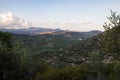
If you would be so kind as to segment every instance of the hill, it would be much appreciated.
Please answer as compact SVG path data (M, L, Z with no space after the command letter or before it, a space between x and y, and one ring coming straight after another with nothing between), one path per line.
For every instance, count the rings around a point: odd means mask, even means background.
M44 32L40 32L40 34L36 34L32 35L30 34L28 35L26 31L26 34L21 33L19 34L13 34L14 36L12 37L14 37L13 41L19 41L24 44L27 48L32 49L32 51L38 52L46 50L50 49L49 50L63 49L67 47L82 41L83 40L84 40L90 37L100 33L102 31L98 31L82 32L76 32L68 31L64 31L60 30L62 31L46 32L48 31Z
M65 38L63 34L63 36L53 35L46 34L42 35L32 35L18 34L14 34L13 38L13 42L17 41L21 43L29 49L35 53L38 53L44 51L58 50L63 49L66 47L74 44L80 42L80 40L72 38L73 39L66 37Z
M89 32L79 32L63 31L57 31L55 32L54 32L36 35L20 34L13 34L13 42L16 42L17 41L21 43L34 54L35 58L41 61L46 62L49 64L57 65L66 64L72 64L80 61L79 58L80 60L80 55L83 55L84 50L87 50L90 51L87 49L85 49L89 47L84 48L84 44L90 40L91 41L95 41L90 39L92 38L89 37L96 35L98 33L100 33L100 31L95 32L93 31L95 34L87 34L92 32L91 31ZM77 46L78 50L81 45L81 53L77 53L75 49L76 49ZM91 46L95 45L93 44L91 44L90 48L92 48ZM74 61L70 59L74 59L76 61L72 62ZM79 50L78 52L80 52ZM87 54L87 51L86 52Z
M9 32L15 34L23 34L34 35L39 34L45 32L43 33L47 32L45 33L50 32L59 31L63 31L61 29L57 29L45 28L40 28L32 27L28 27L30 28L17 29L10 29L0 28L1 31L5 32Z

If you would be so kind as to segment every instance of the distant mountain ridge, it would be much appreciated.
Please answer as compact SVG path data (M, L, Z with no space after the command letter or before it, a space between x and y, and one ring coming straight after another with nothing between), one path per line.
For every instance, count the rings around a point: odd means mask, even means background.
M31 28L21 29L8 29L0 28L0 31L13 33L14 34L26 34L33 35L41 33L45 32L43 33L48 32L63 31L61 29L57 28L58 29L45 28L41 28L33 27L29 27Z
M79 39L83 38L81 39L86 38L88 38L98 34L102 32L102 31L95 30L86 32L81 32L73 31L58 29L60 28L54 29L48 28L44 28L30 27L31 28L21 29L6 29L0 28L0 31L13 33L14 34L20 34L35 35L50 35L59 36L63 36L67 38L73 38L73 37L77 39L78 39L81 38Z

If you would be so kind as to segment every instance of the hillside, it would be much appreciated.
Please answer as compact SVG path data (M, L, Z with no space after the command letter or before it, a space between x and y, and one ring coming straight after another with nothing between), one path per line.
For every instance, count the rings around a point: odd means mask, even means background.
M94 37L85 38L84 36L83 40L81 40L77 42L75 41L77 43L72 42L74 43L70 45L68 45L65 47L63 48L65 49L54 51L45 51L39 54L37 54L36 58L41 59L43 61L53 65L53 64L60 65L66 64L71 65L79 65L83 63L87 63L85 62L89 61L90 58L89 57L91 53L99 53L99 52L103 54L100 54L101 58L103 62L107 63L111 62L111 61L113 58L113 56L116 60L117 58L115 57L120 56L116 54L115 56L113 53L109 52L103 53L100 44L101 46L100 41L100 40L105 38L107 37L103 35L106 35L106 32L108 35L107 31L104 32L97 35L92 36ZM74 35L76 35L72 37L78 36L76 37L80 36L80 34L76 34L76 32L71 33L67 32L68 33L62 32L60 30L59 35L59 37L62 36L69 39L72 39L67 36L64 35L69 34L69 36ZM111 34L109 36L111 37L116 35L114 35L116 32L114 27L113 29L111 29L109 33ZM119 44L115 41L114 41L112 45L111 43L112 43L111 41L108 45L108 48L110 48L110 45L114 47L117 44ZM57 35L59 34L56 32L55 31L52 35L56 36ZM102 43L104 46L107 42L108 44L108 41L104 43L102 41ZM116 38L115 37L110 40L118 38L119 38L117 35ZM117 48L118 49L117 52L120 50ZM119 30L119 29L120 28L116 29ZM114 46L113 44L114 44L116 44ZM112 48L111 50L113 51L113 50ZM115 52L116 50L116 49L114 50ZM117 33L119 33L118 31Z
M99 49L98 42L98 36L94 36L94 37L89 38L85 40L74 42L70 45L68 45L62 49L50 51L46 50L48 51L40 52L39 54L35 55L35 58L41 61L46 62L51 65L52 65L56 66L55 65L59 66L70 65L79 65L85 62L89 59L88 56L89 58L89 53L96 51L100 50Z
M42 32L42 34L31 35L25 34L12 34L14 35L13 38L14 38L13 41L19 41L26 46L26 47L35 52L37 52L40 53L38 52L49 50L47 51L52 50L61 50L68 47L73 45L74 44L81 42L83 40L87 39L87 38L95 35L100 33L100 31L96 31L84 32L80 32L64 31L57 31L53 32L49 32L51 33L47 32ZM91 34L88 33L93 33Z
M29 49L34 52L37 53L44 51L59 50L61 50L67 47L68 46L70 46L81 41L81 40L76 39L72 38L72 39L68 37L65 37L63 34L62 36L56 35L47 35L49 34L41 35L32 35L18 34L14 34L13 39L13 41L17 41L21 43Z

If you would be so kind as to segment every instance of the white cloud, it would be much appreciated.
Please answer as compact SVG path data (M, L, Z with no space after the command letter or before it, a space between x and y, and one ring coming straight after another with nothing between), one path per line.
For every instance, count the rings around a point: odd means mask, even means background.
M50 23L45 22L47 23L39 23L38 26L34 26L34 27L38 27L51 28L55 29L56 28L66 29L76 31L82 31L97 30L103 30L101 26L95 24L91 21L83 21L75 22L64 21L60 22L56 22L58 23L53 22L52 24L52 22ZM8 28L12 29L27 28L33 26L31 23L24 20L20 18L16 17L11 13L8 13L4 14L0 14L0 28L5 28L10 29Z
M9 12L10 13L0 14L0 28L8 28L6 29L10 28L14 29L25 28L32 26L32 24L31 23L17 17L13 16L13 14Z
M80 21L80 23L81 25L86 24L92 24L92 22L90 21Z
M64 23L61 25L63 28L75 31L84 31L97 30L102 30L101 26L95 24L90 21L79 21L81 22L73 23Z
M84 21L74 22L62 21L64 22L59 23L61 22L57 23L40 23L39 26L46 27L47 28L51 28L55 29L56 28L66 29L74 31L84 31L97 30L104 30L102 26L98 25L97 25L91 21Z

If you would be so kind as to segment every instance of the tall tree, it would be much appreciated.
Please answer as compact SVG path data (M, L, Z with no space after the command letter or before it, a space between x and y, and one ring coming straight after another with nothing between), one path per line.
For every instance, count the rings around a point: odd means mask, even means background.
M112 11L111 12L111 16L106 18L108 19L110 23L107 24L106 22L103 26L105 30L105 31L102 35L101 39L100 40L101 49L102 53L106 54L110 54L116 57L119 57L120 55L120 15L118 14L116 13L118 12Z
M30 72L29 69L30 64L28 63L30 63L30 59L28 55L27 54L28 51L19 45L13 45L11 41L11 39L12 39L10 34L8 33L0 32L0 80L25 80L23 79L27 80L28 79L30 74L28 73Z

